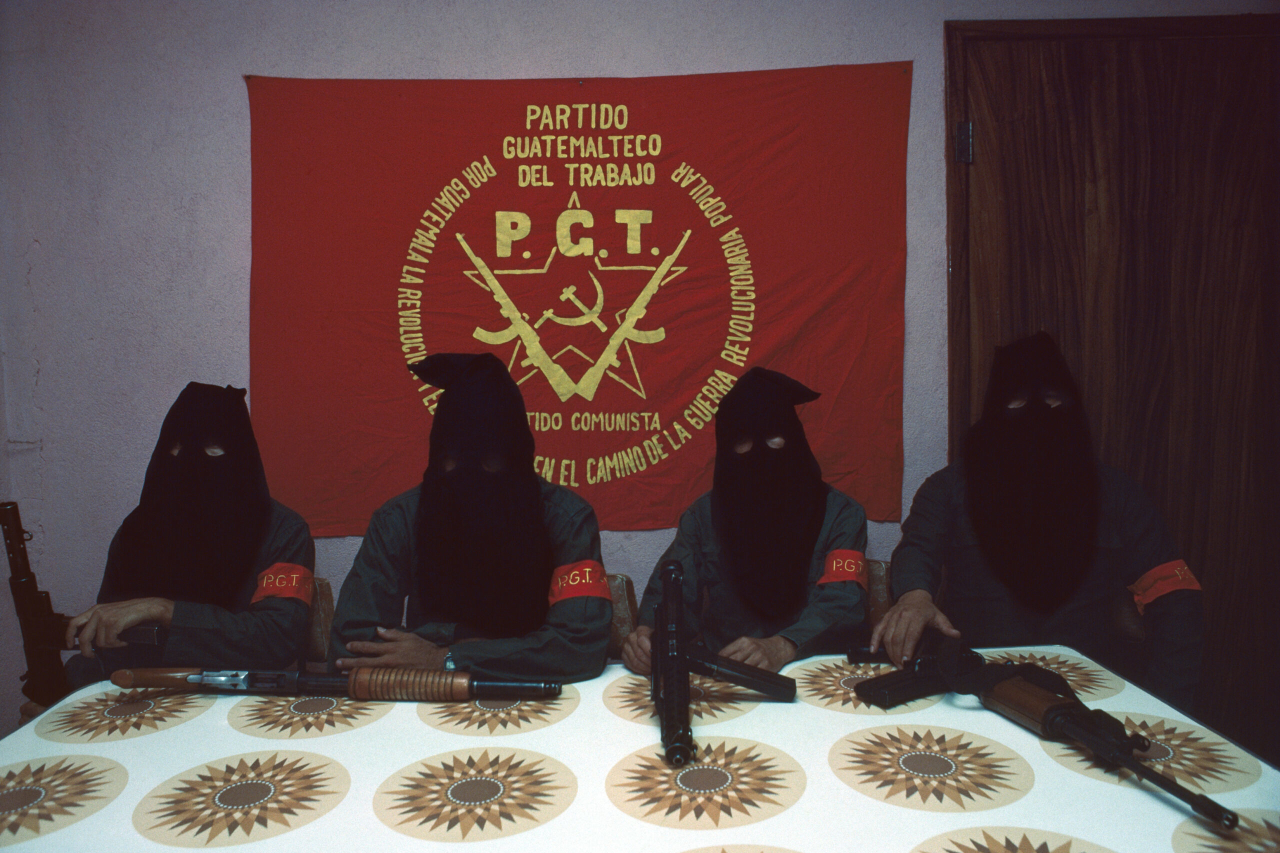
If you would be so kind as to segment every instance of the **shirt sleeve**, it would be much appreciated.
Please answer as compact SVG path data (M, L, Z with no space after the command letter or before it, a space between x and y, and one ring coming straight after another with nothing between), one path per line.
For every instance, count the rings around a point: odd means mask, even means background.
M309 615L310 584L315 564L314 544L308 526L299 516L277 505L267 537L258 555L257 566L260 570L241 593L246 601L259 586L263 576L277 577L284 573L306 584L307 595L300 597L269 594L242 610L232 611L213 605L179 601L174 603L173 617L161 655L161 665L232 669L281 669L298 662L305 646Z
M954 519L956 509L955 488L950 486L956 475L952 469L945 469L928 477L914 496L908 516L901 526L902 536L891 557L892 593L895 601L907 592L922 588L936 600L942 583L945 536Z
M1199 590L1177 589L1150 600L1142 609L1141 620L1149 651L1143 685L1167 701L1184 709L1191 708L1200 677L1204 627L1203 596ZM1119 481L1112 492L1120 502L1114 514L1124 522L1125 575L1121 581L1128 587L1157 567L1180 561L1177 547L1159 511L1136 484L1117 472L1107 472Z
M854 580L829 581L825 579L828 554L838 551L852 551L864 556L867 543L867 526L865 512L856 502L833 490L829 495L827 515L810 567L810 581L807 603L795 621L777 633L797 645L796 658L806 657L819 652L846 648L865 616L865 596L863 588Z
M332 623L329 659L331 668L335 659L351 656L346 644L356 641L375 641L378 627L397 627L401 625L408 588L411 542L406 521L394 506L387 505L374 513L351 568L341 588ZM433 642L440 642L439 638L417 632ZM444 644L452 640L451 626Z
M605 667L612 611L611 599L594 594L563 599L551 605L542 627L519 638L481 639L455 643L450 648L456 667L478 677L504 679L550 678L565 681L579 681L596 677ZM556 492L545 498L551 502L548 524L556 566L564 566L585 561L601 566L601 552L598 526L594 512L585 502L569 493Z

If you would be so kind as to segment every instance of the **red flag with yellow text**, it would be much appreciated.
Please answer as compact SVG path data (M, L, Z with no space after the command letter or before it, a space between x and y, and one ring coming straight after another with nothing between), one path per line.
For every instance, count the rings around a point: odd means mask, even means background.
M318 536L361 535L374 508L420 481L437 389L422 385L406 367L433 352L494 352L521 385L537 446L539 474L578 492L593 505L604 530L674 527L680 512L711 485L716 402L748 367L761 365L789 374L823 395L799 411L825 479L863 504L872 520L897 520L900 513L906 142L911 80L910 62L657 78L530 80L314 80L248 77L252 127L251 401L254 425L273 496L302 513Z

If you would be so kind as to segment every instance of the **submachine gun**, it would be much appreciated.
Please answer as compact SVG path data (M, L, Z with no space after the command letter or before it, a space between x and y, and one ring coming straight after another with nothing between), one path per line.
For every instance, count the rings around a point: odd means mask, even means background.
M870 704L886 708L929 695L951 692L978 696L983 706L1002 715L1045 739L1077 744L1090 752L1098 762L1108 767L1122 767L1190 806L1195 812L1228 831L1238 826L1238 815L1203 794L1196 794L1134 757L1134 752L1144 752L1152 746L1145 736L1127 732L1122 722L1103 711L1086 707L1060 674L1033 664L989 663L978 653L953 640L943 638L932 644L933 652L924 654L904 669L861 681L855 687L855 694Z
M683 570L679 561L666 561L658 568L663 596L655 614L655 627L651 647L651 696L659 718L662 745L667 763L677 767L688 763L695 754L689 715L690 696L689 677L691 672L734 684L782 701L793 701L796 694L796 683L794 679L712 653L703 647L688 642L684 623Z

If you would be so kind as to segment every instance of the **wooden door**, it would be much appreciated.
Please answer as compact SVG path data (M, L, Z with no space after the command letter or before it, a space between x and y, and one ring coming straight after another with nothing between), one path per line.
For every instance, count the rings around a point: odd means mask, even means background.
M1028 22L963 22L947 24L947 113L951 133L948 170L950 446L953 459L969 424L980 412L993 346L1044 328L1056 337L1082 388L1098 451L1104 460L1134 476L1157 502L1205 590L1207 610L1206 681L1197 710L1205 722L1280 763L1280 536L1280 356L1280 15L1235 17Z

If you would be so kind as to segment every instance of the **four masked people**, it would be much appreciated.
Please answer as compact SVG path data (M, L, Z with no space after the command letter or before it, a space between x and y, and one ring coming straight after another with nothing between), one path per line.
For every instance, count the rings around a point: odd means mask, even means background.
M123 521L109 548L97 605L71 619L66 635L67 647L79 646L81 653L68 660L68 678L76 687L108 676L119 667L188 666L211 668L282 668L297 662L304 649L313 588L314 546L307 523L296 513L271 498L245 400L246 390L192 382L182 391L165 418L146 473L139 504ZM143 624L156 627L156 642L125 643L119 633Z
M1065 644L1176 705L1190 706L1199 675L1203 620L1202 594L1157 510L1131 479L1095 458L1079 389L1054 341L1044 332L996 349L981 416L966 437L962 459L929 477L918 490L891 560L895 605L874 629L872 647L882 644L893 661L909 660L926 625L977 647Z
M1156 510L1131 480L1095 459L1079 390L1053 340L1043 333L997 349L981 417L966 438L962 459L927 479L917 492L892 559L894 606L871 634L896 663L911 659L927 627L976 647L1067 644L1176 704L1189 705L1198 677L1202 627L1202 594ZM612 611L595 513L579 496L538 476L523 397L504 364L491 354L440 353L410 367L422 381L442 389L429 438L429 459L420 483L376 510L337 601L331 633L330 667L393 666L466 671L483 678L583 680L599 675L605 665ZM68 665L73 683L83 684L123 667L283 668L298 660L306 638L315 550L305 521L270 497L242 390L190 383L166 417L139 500L112 543L97 605L71 621L66 640L82 650ZM678 561L683 569L683 618L695 641L728 658L776 671L799 657L850 650L865 616L867 519L860 504L825 483L796 409L820 395L782 373L754 366L723 396L716 418L713 487L682 514L674 540L657 565ZM649 673L653 623L663 590L656 570L642 598L637 627L622 645L623 662L636 673ZM125 644L118 635L139 623L159 626L157 645Z
M722 399L715 420L716 453L712 489L682 514L675 539L658 564L675 559L683 567L684 625L712 652L775 672L794 659L818 653L846 653L864 614L864 553L867 539L866 516L860 504L825 483L795 408L820 396L799 382L775 371L753 366ZM662 590L658 571L654 572L642 599L637 628L623 644L623 660L634 672L649 673L651 665L651 637Z

